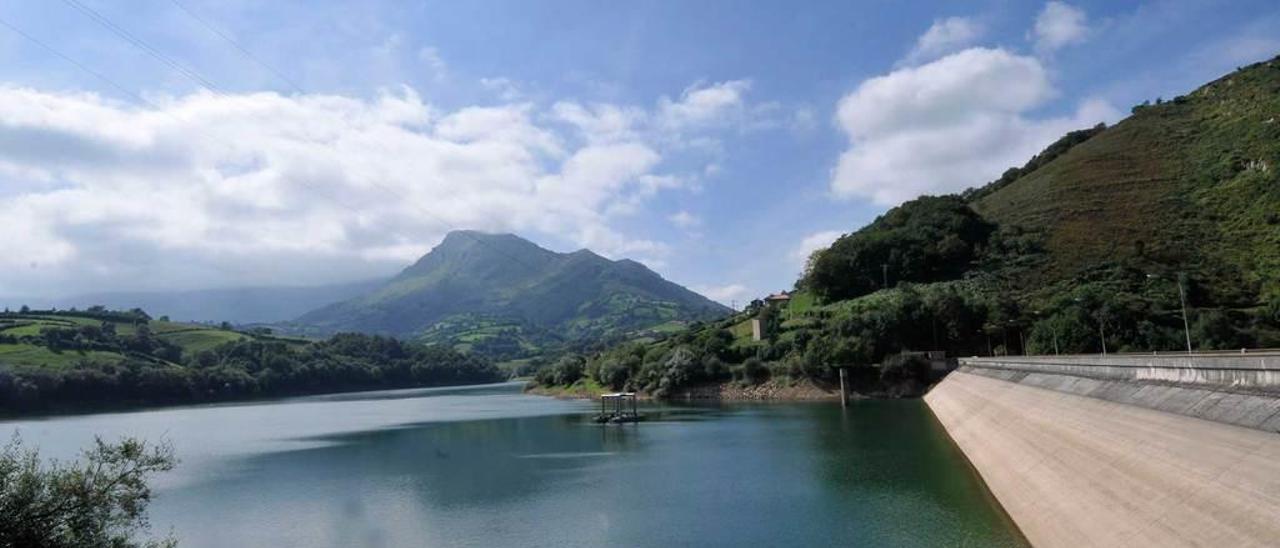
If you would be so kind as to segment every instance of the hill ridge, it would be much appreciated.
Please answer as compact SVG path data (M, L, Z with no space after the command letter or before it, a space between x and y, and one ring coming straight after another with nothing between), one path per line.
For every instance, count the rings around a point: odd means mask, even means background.
M404 337L430 337L433 341L484 347L490 339L504 339L505 356L526 355L530 347L632 333L669 322L685 322L716 317L728 313L728 308L667 280L638 262L628 259L611 260L587 249L564 253L548 250L514 234L494 234L468 230L451 232L435 247L386 283L367 293L302 314L295 322L315 333L355 331Z

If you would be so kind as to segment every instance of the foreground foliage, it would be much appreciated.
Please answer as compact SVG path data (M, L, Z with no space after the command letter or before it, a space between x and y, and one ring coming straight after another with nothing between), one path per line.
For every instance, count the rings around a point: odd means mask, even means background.
M85 451L81 460L70 464L55 462L43 463L35 450L25 449L17 437L0 451L0 547L28 548L57 547L80 548L97 547L174 546L174 540L140 540L136 538L147 530L146 508L151 499L151 492L146 483L147 477L155 473L171 470L177 462L169 445L151 446L135 439L124 439L115 444L96 439L93 447Z

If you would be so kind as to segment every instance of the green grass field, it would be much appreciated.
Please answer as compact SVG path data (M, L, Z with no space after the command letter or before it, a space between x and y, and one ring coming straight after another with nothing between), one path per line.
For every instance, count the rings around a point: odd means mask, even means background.
M124 355L115 352L70 350L54 351L38 343L20 342L0 344L0 365L59 368L68 367L84 360L111 363L116 363L125 359ZM185 356L214 348L224 343L251 338L248 334L216 328L207 325L151 320L145 324L156 337L181 347ZM71 314L13 314L0 314L0 335L15 337L39 337L42 329L53 328L76 328L80 326L98 326L104 323L102 319ZM139 325L131 321L109 321L119 336L131 336L136 333ZM308 340L270 337L291 344L307 344Z
M22 366L35 366L53 368L63 368L72 366L80 361L85 360L109 363L117 363L125 359L123 355L111 352L91 351L78 351L70 350L55 352L44 347L27 344L0 344L0 364L8 364Z
M215 329L199 329L194 330L165 333L160 334L160 338L182 347L185 353L192 353L210 349L225 343L249 338L248 336L240 333Z

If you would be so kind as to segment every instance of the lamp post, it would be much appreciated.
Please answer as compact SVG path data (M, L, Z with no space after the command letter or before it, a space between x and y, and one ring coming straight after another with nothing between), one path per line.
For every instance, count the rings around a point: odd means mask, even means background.
M1185 299L1185 293L1180 276L1174 276L1178 290L1182 317L1184 325L1184 332L1187 354L1193 354L1191 341L1189 333L1189 324ZM1147 274L1148 279L1160 278L1161 277L1153 274Z

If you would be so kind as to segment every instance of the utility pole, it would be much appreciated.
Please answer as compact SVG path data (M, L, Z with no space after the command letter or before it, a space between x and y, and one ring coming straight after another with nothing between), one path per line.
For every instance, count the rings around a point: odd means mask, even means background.
M888 289L887 274L887 267L888 267L887 263L882 263L882 276L883 288Z
M1099 321L1100 336L1102 349L1102 353L1104 356L1107 355L1107 350L1105 338L1105 322L1100 316Z
M1189 355L1193 353L1189 331L1189 324L1186 307L1185 296L1181 279L1181 275L1176 278L1178 288L1181 308L1184 325L1184 332L1186 343L1186 348Z
M1178 290L1182 317L1184 325L1184 334L1187 353L1192 355L1193 351L1189 331L1189 323L1186 304L1185 291L1182 282L1182 273L1178 273L1174 278ZM1154 279L1162 277L1154 274L1147 274L1147 279Z

